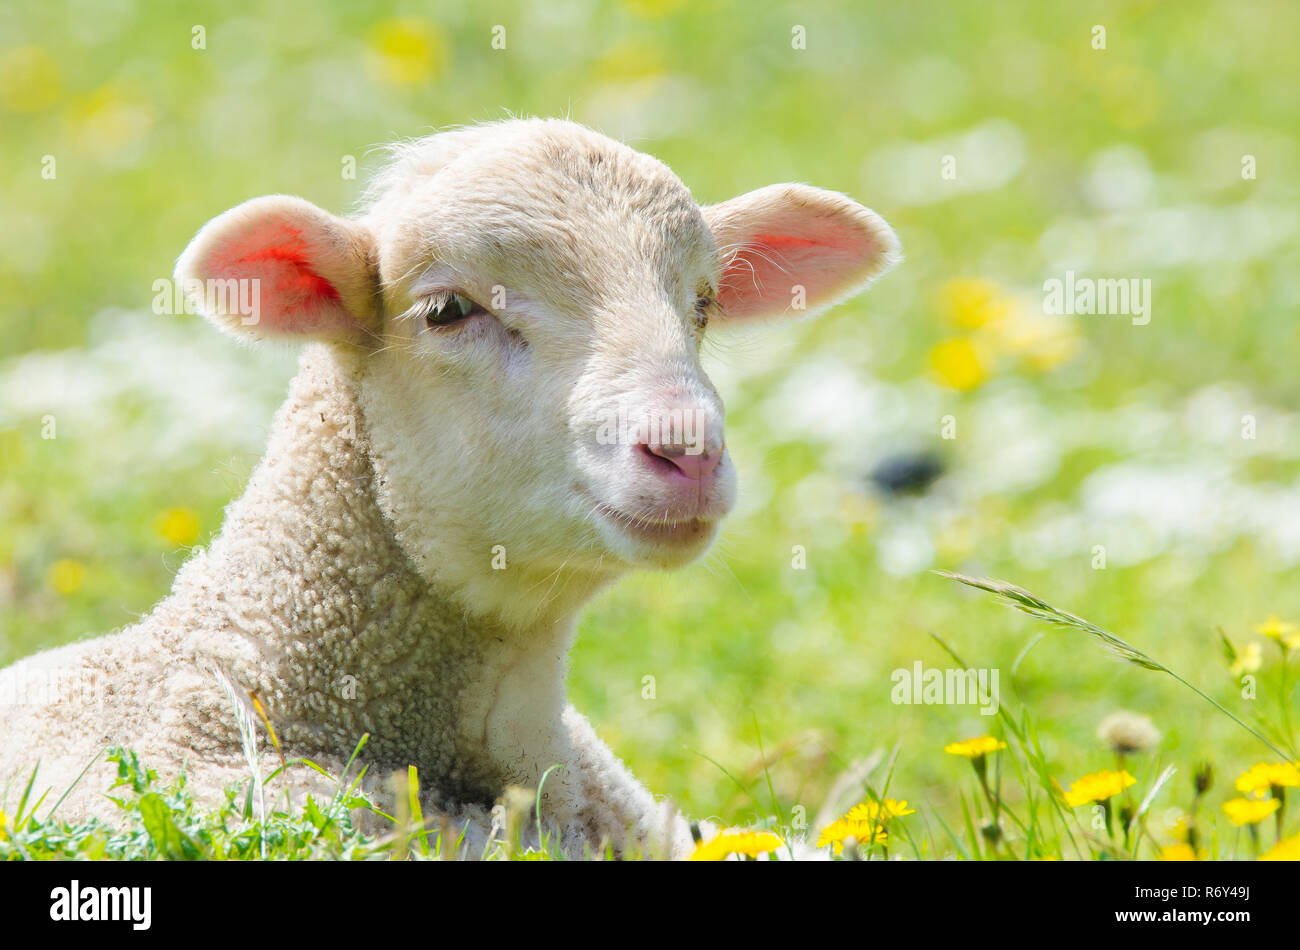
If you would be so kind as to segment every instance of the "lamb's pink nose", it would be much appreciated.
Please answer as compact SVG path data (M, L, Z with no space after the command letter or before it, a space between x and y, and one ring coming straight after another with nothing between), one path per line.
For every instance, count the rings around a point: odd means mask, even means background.
M647 454L664 460L672 465L676 471L668 474L683 476L695 481L704 481L714 474L723 456L722 450L690 452L684 445L664 445L642 444L641 449Z

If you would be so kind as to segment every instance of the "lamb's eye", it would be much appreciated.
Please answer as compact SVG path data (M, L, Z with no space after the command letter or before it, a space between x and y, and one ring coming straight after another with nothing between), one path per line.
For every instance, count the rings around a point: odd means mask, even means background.
M470 298L458 293L444 293L431 296L421 305L426 324L431 327L451 325L477 313L484 312L482 308Z
M693 323L699 330L703 330L707 327L709 312L714 303L714 299L708 295L700 295L696 298L693 316Z

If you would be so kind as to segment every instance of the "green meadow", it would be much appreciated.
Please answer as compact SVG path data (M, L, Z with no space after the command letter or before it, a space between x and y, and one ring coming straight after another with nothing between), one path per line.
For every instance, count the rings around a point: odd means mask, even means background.
M884 216L900 235L907 260L866 293L812 320L710 333L705 364L728 404L728 444L740 473L740 501L712 553L682 572L636 575L601 595L582 617L569 679L571 698L636 775L691 814L740 828L817 834L858 802L907 801L883 841L845 849L871 857L1250 858L1300 833L1300 807L1284 808L1288 777L1234 787L1251 765L1295 759L1300 608L1300 274L1299 7L1285 2L1104 3L1085 9L1045 3L846 4L560 0L546 4L80 3L18 1L0 11L0 666L37 650L129 625L163 596L189 549L209 541L254 464L295 363L293 350L238 348L191 315L156 313L157 284L204 221L255 194L294 193L341 213L355 207L381 144L450 126L517 115L568 116L665 160L704 204L783 180L845 191ZM124 798L135 832L57 829L18 782L5 793L0 855L261 857L358 856L424 854L428 838L399 830L379 843L354 836L338 812L275 816L261 837L238 795L223 816L201 816L124 757ZM1047 281L1124 280L1127 313L1049 312ZM996 671L997 708L911 688L932 670ZM910 493L881 486L880 465L921 457L943 472ZM1128 772L1134 784L1073 806L1071 784L1098 771ZM961 584L936 570L1004 581L1037 595L1028 604ZM1034 603L1082 617L1163 669L1116 656L1102 636ZM1118 711L1143 717L1131 750L1102 721ZM985 734L1007 746L974 758L944 747Z

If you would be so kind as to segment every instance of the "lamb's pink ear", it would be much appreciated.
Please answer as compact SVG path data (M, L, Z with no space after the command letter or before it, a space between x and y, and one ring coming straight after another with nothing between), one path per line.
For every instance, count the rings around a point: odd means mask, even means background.
M175 276L192 307L222 330L244 339L360 341L374 325L377 282L372 260L370 235L361 226L331 214L300 198L276 195L252 199L216 217L201 229L178 260Z
M862 289L901 259L901 247L893 231L880 216L841 194L798 184L779 184L762 188L701 210L713 234L722 262L718 299L724 319L745 320L804 315L826 308Z

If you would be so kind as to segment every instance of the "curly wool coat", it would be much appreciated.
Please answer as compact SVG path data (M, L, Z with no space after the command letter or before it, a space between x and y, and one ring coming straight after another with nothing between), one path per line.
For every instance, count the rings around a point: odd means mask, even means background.
M483 706L498 669L549 647L546 665L561 669L568 643L500 645L509 632L468 614L415 571L374 498L377 478L354 385L361 355L343 348L313 343L305 351L262 460L243 495L229 507L221 535L182 566L170 594L140 623L109 636L78 642L24 659L0 673L0 696L29 697L74 673L80 685L62 701L0 704L0 776L22 778L40 762L37 789L50 788L52 799L74 787L58 811L61 817L97 816L111 822L119 809L104 793L116 772L99 751L114 745L130 746L167 778L185 766L190 787L203 802L219 803L227 786L249 780L250 769L225 679L251 722L261 721L250 699L255 696L271 719L282 747L339 775L361 736L369 734L362 761L371 766L361 788L383 800L390 771L418 765L426 819L446 814L465 835L462 854L480 854L491 831L490 809L507 785L536 783L536 774L485 757ZM627 843L628 830L643 849L679 856L692 845L687 822L653 799L557 690L541 729L549 734L553 764L564 766L547 778L542 792L549 824L569 853ZM314 771L300 766L267 789L329 799L335 787ZM258 729L262 761L276 756L264 729ZM15 740L38 735L38 744Z
M200 286L196 307L233 336L308 342L263 458L214 541L180 568L170 595L139 623L121 632L38 654L0 672L0 782L24 781L38 761L37 789L63 795L59 817L114 816L105 746L129 746L166 779L186 768L191 788L209 803L276 756L265 722L273 727L284 756L306 758L339 775L364 734L365 789L384 802L391 771L418 767L425 815L465 830L465 855L479 855L492 833L491 808L509 786L541 787L542 822L570 855L601 849L680 857L693 847L689 824L637 782L565 699L565 667L579 609L594 592L630 569L674 566L699 556L734 498L735 475L722 440L721 401L699 364L705 324L813 313L863 288L898 259L898 241L882 219L844 196L801 185L773 185L703 209L666 165L568 121L516 120L439 134L398 148L359 219L339 218L300 199L273 195L247 202L209 222L181 257L176 275ZM703 420L705 465L673 463L690 445L600 438L604 410L633 406ZM267 795L332 795L334 783L300 766L277 776ZM230 297L198 299L207 285L245 281L258 290L258 313L235 312ZM452 321L441 315L450 300L466 302ZM497 570L493 552L509 550L509 570Z

